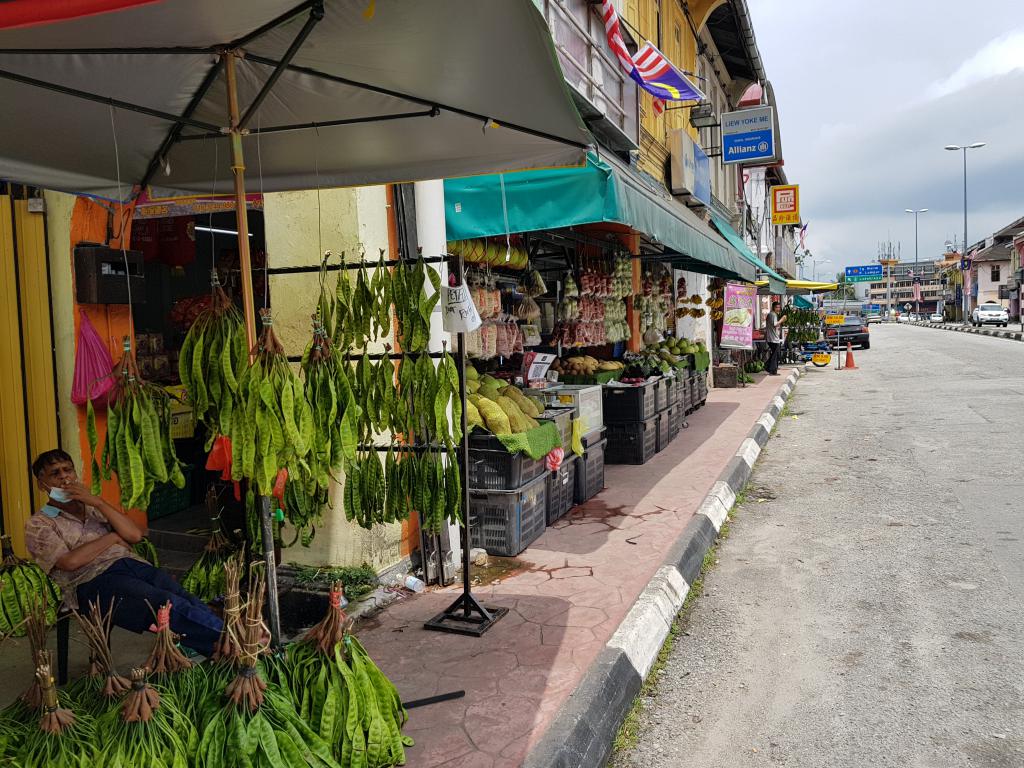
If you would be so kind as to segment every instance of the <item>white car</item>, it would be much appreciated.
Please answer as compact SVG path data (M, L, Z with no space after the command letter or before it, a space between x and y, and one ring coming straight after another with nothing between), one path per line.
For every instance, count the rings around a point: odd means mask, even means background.
M945 319L941 313L934 313L929 316L929 321L932 323L942 323Z
M1009 318L1007 309L997 303L992 302L982 304L974 309L971 316L971 323L975 326L980 326L988 324L999 325L1007 327Z

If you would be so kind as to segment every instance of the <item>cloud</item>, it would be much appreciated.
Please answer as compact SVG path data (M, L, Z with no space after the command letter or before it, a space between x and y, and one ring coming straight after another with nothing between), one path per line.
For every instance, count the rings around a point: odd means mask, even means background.
M926 91L928 98L938 98L958 92L984 80L1016 71L1024 68L1024 29L1013 31L991 41L965 62L949 77L931 84Z

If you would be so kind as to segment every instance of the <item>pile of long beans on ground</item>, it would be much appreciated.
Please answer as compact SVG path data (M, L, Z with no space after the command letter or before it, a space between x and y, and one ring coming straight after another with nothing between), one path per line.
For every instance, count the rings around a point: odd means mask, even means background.
M101 457L98 463L96 456L98 437L94 410L91 399L87 404L87 433L90 450L92 492L100 493L100 479L110 479L112 473L117 475L121 505L124 509L145 508L149 505L150 496L156 484L170 482L177 488L184 488L185 478L170 435L170 395L161 387L144 381L139 372L129 339L125 338L123 357L111 373L115 383L107 395L107 428Z

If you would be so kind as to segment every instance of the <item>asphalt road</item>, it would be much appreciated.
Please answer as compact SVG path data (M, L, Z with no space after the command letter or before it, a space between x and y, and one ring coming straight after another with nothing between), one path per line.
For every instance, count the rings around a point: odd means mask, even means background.
M798 384L788 412L755 469L746 502L738 509L700 599L694 605L652 697L645 701L638 747L615 756L614 766L728 768L778 765L825 768L1024 766L1024 526L1022 520L1024 437L1024 343L914 327L874 325L871 351L855 352L859 371L811 370Z

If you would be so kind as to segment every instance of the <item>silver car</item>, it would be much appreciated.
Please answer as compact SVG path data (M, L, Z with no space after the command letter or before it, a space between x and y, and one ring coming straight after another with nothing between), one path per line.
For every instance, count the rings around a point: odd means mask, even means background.
M975 308L972 313L971 318L972 325L979 326L990 324L995 325L1007 326L1009 318L1007 309L996 303L984 303Z

